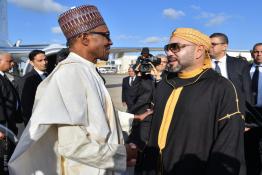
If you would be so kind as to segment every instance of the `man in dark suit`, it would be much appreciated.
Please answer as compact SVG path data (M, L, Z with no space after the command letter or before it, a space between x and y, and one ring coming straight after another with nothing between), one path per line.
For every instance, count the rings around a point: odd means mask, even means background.
M21 81L19 86L20 92L23 115L25 123L26 125L30 119L34 102L36 91L38 86L41 82L47 75L46 71L48 62L44 51L38 50L34 50L30 52L29 57L30 63L33 67L33 69L24 76Z
M251 79L249 73L249 63L246 61L242 59L235 58L228 55L226 53L228 46L228 42L229 44L228 38L225 34L221 33L213 33L210 37L212 46L210 50L210 55L212 59L212 66L214 70L215 70L224 77L232 81L232 82L236 88L239 97L241 109L241 111L245 115L247 111L245 106L246 102L250 103L252 102L251 93Z
M0 52L0 124L6 126L16 134L17 134L17 131L16 122L22 122L21 117L21 112L19 96L17 92L10 81L7 77L5 73L9 71L12 67L13 65L13 60L10 54L2 52Z
M212 46L210 50L210 54L212 58L212 65L215 70L223 76L231 80L235 87L238 93L240 108L241 112L245 115L246 119L249 118L246 103L253 104L252 96L250 72L249 73L250 67L248 62L243 60L244 59L239 59L226 55L226 51L228 46L228 39L226 35L222 33L215 33L210 36ZM245 138L245 154L247 169L247 175L259 175L260 170L256 167L260 167L258 149L253 149L257 146L257 142L254 144L254 131L257 132L253 129L249 130L249 123L246 123L246 131L244 136Z
M122 88L122 102L125 107L126 104L127 108L127 111L130 112L130 110L133 106L136 100L138 88L137 87L139 84L139 77L137 77L135 73L133 68L131 66L128 70L128 74L130 75L124 78L123 77Z
M259 112L262 114L262 43L256 43L254 46L252 51L251 54L254 60L254 61L250 68L250 74L252 78L252 96L254 100L254 104Z
M258 175L262 174L262 127L258 125L257 126L252 128L246 132L245 133L245 149L247 169L247 175ZM253 47L251 54L253 58L253 63L250 67L250 75L252 79L252 92L253 104L255 108L259 114L255 116L256 118L260 116L262 116L262 43L256 43Z
M22 122L20 105L19 96L9 79L7 77L5 73L9 71L12 67L14 64L13 60L10 54L6 53L0 51L0 124L5 127L9 129L10 129L16 136L18 132L18 128L16 127L16 123L20 123ZM8 171L6 165L4 165L9 159L13 151L15 146L14 143L10 143L10 141L7 137L6 132L4 132L0 131L0 174L7 175ZM7 154L7 161L5 157Z

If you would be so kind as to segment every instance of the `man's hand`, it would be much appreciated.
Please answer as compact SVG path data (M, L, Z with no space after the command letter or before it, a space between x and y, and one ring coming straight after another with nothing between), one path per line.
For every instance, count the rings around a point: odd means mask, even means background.
M145 119L147 117L153 113L153 110L151 109L147 109L147 111L142 114L138 115L134 115L134 119L136 120L140 120L141 121Z
M151 75L154 76L155 79L157 80L161 80L161 73L158 71L157 70L154 65L150 62L148 63L150 64L152 68L150 72Z
M244 131L246 132L250 130L252 128L245 127L245 130Z
M2 132L0 132L0 140L3 140L5 138L5 134Z
M124 106L127 106L126 102L122 102L123 107Z
M128 143L130 144L125 144L127 155L127 166L135 166L136 164L137 155L138 149L136 145L132 143Z
M141 66L141 63L140 63L136 66L135 71L137 71L138 72Z

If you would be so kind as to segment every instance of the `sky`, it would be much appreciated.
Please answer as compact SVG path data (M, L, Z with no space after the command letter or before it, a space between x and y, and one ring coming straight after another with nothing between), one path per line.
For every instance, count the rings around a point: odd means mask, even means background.
M113 47L162 47L168 43L172 31L180 27L188 27L197 29L208 35L217 32L225 33L229 39L229 48L235 50L250 50L256 42L262 42L262 15L261 11L262 1L260 0L239 1L233 0L219 0L215 1L211 0L8 0L8 21L9 41L14 44L18 39L22 39L22 44L46 44L55 43L64 44L65 40L57 21L60 14L71 7L88 4L97 6L111 32L111 38L113 42Z

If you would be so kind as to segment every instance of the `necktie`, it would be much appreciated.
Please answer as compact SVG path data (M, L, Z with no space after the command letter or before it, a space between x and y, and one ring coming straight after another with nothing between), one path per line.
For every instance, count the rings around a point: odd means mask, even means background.
M131 77L130 86L133 86L134 77Z
M221 70L218 64L219 62L220 61L215 61L215 71L220 74L221 74Z
M256 66L255 69L255 71L252 78L252 92L255 104L257 104L258 87L259 73L259 66Z
M7 80L9 81L9 79L5 73L3 77Z
M43 81L48 75L48 73L46 72L44 72L41 77Z

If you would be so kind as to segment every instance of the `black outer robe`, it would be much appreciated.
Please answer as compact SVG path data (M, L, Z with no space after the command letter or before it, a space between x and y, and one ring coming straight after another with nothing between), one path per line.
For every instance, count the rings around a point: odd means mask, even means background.
M209 69L192 78L188 79L179 79L175 73L167 74L159 84L156 90L154 114L152 120L151 135L147 146L144 152L144 157L142 162L143 174L183 175L232 175L245 174L244 147L243 141L244 125L244 120L242 114L238 113L229 117L224 117L228 114L238 112L236 100L237 98L234 87L231 82L216 73L215 71ZM184 86L177 103L168 132L166 145L162 152L161 156L158 147L158 135L166 103L173 89Z

